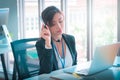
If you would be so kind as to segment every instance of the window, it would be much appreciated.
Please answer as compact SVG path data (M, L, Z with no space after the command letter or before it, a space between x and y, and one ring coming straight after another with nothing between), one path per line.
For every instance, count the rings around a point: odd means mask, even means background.
M38 15L38 0L24 0L24 9L23 7L24 11L24 31L23 29L24 33L24 38L37 37L39 37L39 26L38 28L39 24L38 20L39 22L38 18L39 20Z
M98 0L93 0L93 15L92 13L93 17L93 44L94 48L96 46L112 43L117 42L117 0L106 0L102 1Z
M48 6L52 6L53 5L59 8L60 10L61 8L61 0L45 0L45 4L44 7L45 5L44 9L45 8Z
M66 16L67 20L67 33L70 34L74 35L76 40L76 45L78 56L78 62L84 61L88 60L86 58L87 41L86 43L87 37L87 33L86 35L87 31L86 33L87 29L87 19L86 21L87 12L86 7L87 9L86 4L87 6L86 1L87 0L69 0L67 5L68 5L66 9L67 11L67 18Z

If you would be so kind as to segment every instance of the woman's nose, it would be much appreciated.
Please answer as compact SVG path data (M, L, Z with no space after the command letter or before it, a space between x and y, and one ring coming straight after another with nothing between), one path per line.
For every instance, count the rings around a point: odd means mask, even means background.
M58 22L57 24L57 28L61 28L61 26Z

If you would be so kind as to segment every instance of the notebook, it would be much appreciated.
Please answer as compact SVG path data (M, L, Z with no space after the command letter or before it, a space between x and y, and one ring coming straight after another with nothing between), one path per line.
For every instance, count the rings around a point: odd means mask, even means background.
M114 60L116 56L120 46L120 43L113 43L115 44L103 45L105 46L96 47L95 51L94 52L93 60L91 62L87 63L89 65L86 66L85 64L81 64L81 65L69 68L64 70L65 73L76 73L80 75L90 75L94 74L98 72L100 72L109 68L112 66L113 66ZM83 67L84 65L84 68L81 69L81 67Z

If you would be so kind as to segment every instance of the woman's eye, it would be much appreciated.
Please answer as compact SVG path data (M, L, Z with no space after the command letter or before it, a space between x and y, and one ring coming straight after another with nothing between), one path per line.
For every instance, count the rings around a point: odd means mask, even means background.
M50 26L54 26L55 24L56 23L51 23Z
M62 21L62 20L58 22L60 23L64 22Z
M52 24L53 27L55 24Z

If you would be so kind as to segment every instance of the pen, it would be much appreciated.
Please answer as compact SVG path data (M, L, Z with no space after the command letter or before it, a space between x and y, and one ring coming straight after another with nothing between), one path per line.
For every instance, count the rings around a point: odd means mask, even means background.
M45 24L44 27L45 28L47 28Z

